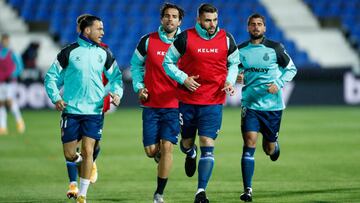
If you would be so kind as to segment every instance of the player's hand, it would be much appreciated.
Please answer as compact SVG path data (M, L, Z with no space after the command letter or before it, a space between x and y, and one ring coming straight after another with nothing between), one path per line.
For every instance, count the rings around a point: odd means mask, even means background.
M66 105L66 103L62 100L60 100L55 103L55 108L59 111L63 111L65 109Z
M272 94L276 94L278 92L278 88L274 83L270 83L266 85L269 87L267 91Z
M229 82L225 82L224 88L221 90L223 91L227 92L225 93L231 96L235 95L235 89L231 83Z
M184 84L185 87L192 92L196 91L198 87L199 88L201 86L200 84L196 82L196 79L200 78L199 77L199 75L195 75L197 76L189 76L189 77L185 79Z
M139 100L144 102L145 101L148 99L148 92L147 88L141 88L138 93L138 96Z
M109 92L109 94L111 98L112 101L111 102L113 105L118 106L120 105L120 96L117 94L116 94Z
M236 82L242 84L244 83L244 75L245 74L241 73L239 74L238 74Z

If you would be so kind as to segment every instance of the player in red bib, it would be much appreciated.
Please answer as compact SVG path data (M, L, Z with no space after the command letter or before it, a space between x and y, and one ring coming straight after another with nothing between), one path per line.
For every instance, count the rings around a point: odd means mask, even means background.
M165 53L180 32L179 26L184 15L184 11L176 5L165 3L161 10L161 25L157 31L149 34L142 37L131 59L131 69L134 91L138 93L139 99L143 108L143 143L145 151L148 157L154 157L158 163L157 184L157 188L154 194L154 203L160 203L164 202L163 198L163 194L168 178L172 164L173 156L173 145L177 143L177 138L180 130L179 121L178 101L176 97L176 82L166 75L162 65Z
M181 150L186 154L185 169L187 176L192 177L196 170L197 147L195 144L196 133L199 135L199 139L201 155L198 166L198 189L195 196L195 203L204 203L209 202L206 195L205 190L211 175L214 164L214 146L215 140L220 130L222 118L222 107L226 97L226 92L233 96L234 92L233 84L235 84L239 62L239 56L235 41L231 35L218 27L218 11L213 5L207 4L203 4L199 7L198 14L197 23L195 27L182 32L169 48L165 56L163 64L166 73L173 79L179 83L178 93L181 130L182 139L180 143Z

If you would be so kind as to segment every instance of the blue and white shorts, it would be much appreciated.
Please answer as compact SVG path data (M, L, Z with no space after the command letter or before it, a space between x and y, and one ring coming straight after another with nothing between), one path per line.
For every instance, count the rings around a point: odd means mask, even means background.
M275 142L277 141L279 132L282 115L282 110L278 111L261 111L257 110L249 109L245 107L242 107L241 129L243 133L246 132L252 131L257 132L261 132L265 140L269 141L270 142Z
M142 118L143 120L143 145L146 147L154 144L159 143L160 139L169 141L174 144L177 144L180 129L179 120L179 110L176 108L143 108Z
M99 115L83 115L71 114L63 113L62 115L62 119L60 123L61 131L61 139L63 143L67 143L76 140L81 140L82 136L84 136L92 138L96 140L100 140L102 135L102 131L104 118L103 114Z
M180 116L181 134L183 139L191 138L195 138L197 130L199 136L204 136L209 137L215 140L220 130L222 121L222 110L223 106L222 104L212 105L196 105L180 103L179 106Z

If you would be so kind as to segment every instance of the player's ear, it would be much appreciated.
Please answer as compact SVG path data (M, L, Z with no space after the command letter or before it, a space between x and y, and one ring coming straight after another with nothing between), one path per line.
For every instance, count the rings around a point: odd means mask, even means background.
M200 17L198 16L196 20L197 20L197 23L201 24L200 21Z
M90 31L90 27L86 27L84 31L86 34L90 34L91 30Z

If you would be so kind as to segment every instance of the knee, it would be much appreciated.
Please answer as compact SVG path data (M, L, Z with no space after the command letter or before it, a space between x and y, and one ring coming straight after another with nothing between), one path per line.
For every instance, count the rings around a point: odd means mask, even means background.
M186 148L184 149L188 149L192 147L193 147L194 143L195 140L192 138L189 138L185 139L181 139L180 143L182 147Z
M155 156L158 151L158 149L154 147L153 148L147 147L146 149L145 147L145 152L148 157L151 158L155 157Z
M247 138L244 139L244 144L246 147L255 148L256 146L256 140L251 139Z
M92 158L93 157L94 147L92 146L84 146L86 147L82 147L81 153L84 159L90 158L90 157Z
M73 162L78 158L78 156L76 152L64 151L64 154L66 161Z
M161 153L163 154L167 154L172 153L173 149L173 144L169 141L167 141L163 140L161 146Z
M199 141L200 141L200 145L203 146L214 146L214 140L212 138L204 136L200 136Z

